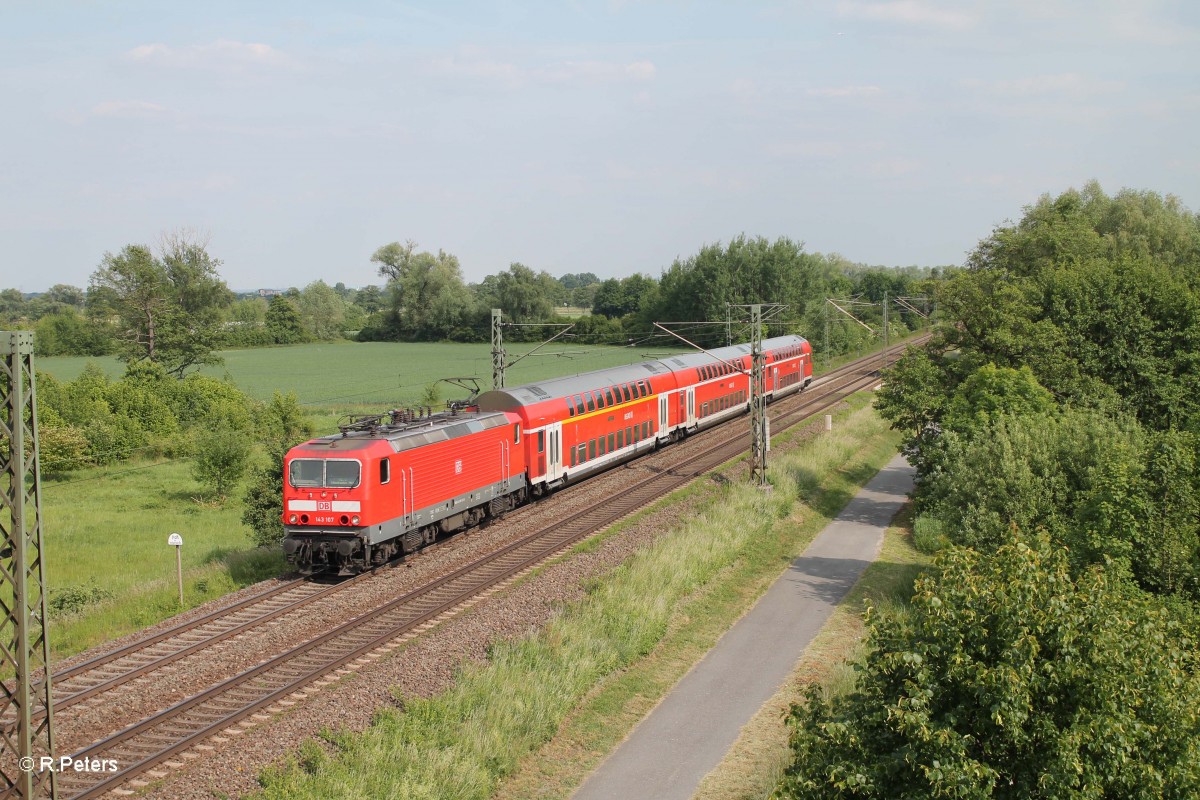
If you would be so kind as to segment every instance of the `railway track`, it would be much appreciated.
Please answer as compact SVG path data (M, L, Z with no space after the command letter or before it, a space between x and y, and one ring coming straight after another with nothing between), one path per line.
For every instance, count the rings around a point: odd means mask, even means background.
M222 734L235 735L304 699L311 692L379 658L447 613L454 612L569 547L721 464L745 452L748 435L734 420L705 432L706 449L626 487L618 496L604 499L560 521L534 531L431 582L346 621L331 630L182 701L74 754L74 760L106 760L119 766L115 772L59 774L58 787L62 797L95 798L127 783L134 788L166 774L155 767L178 768L210 747L204 741ZM891 347L888 354L861 359L825 375L807 391L772 404L772 426L778 432L841 401L847 395L877 383L877 367L917 340ZM284 605L215 633L220 639L197 640L160 657L173 660L280 616L339 587L323 586L311 596L284 601ZM118 675L81 688L64 700L78 702L122 681ZM137 652L119 656L107 654L72 669L81 670L96 662L93 669L138 657ZM148 639L138 643L143 657L157 644ZM126 674L141 674L155 668L153 661ZM289 584L272 591L275 598L286 596ZM254 607L266 594L243 601ZM209 623L228 625L224 616ZM193 631L202 626L203 619L189 626ZM175 647L191 637L177 637Z

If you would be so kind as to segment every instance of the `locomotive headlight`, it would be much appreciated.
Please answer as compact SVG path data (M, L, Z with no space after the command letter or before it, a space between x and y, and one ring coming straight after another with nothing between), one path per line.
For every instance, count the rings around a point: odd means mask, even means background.
M354 525L358 525L361 518L357 515L353 515L351 519L351 523Z
M295 514L291 514L289 518L289 524L296 524L298 520L298 516Z

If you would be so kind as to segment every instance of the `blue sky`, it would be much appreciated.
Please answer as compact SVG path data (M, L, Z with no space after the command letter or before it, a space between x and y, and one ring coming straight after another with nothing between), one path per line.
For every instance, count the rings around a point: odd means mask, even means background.
M1193 211L1200 209L1200 8L1195 2L858 0L762 3L672 2L258 3L0 2L0 285L35 292L58 282L84 286L105 253L180 228L204 230L232 288L303 286L316 279L356 286L379 281L369 256L387 242L415 240L420 248L455 253L469 282L518 262L553 273L657 274L673 260L742 233L801 240L807 248L877 265L955 264L996 225L1019 217L1023 206L1094 178L1110 193L1129 187L1177 195Z

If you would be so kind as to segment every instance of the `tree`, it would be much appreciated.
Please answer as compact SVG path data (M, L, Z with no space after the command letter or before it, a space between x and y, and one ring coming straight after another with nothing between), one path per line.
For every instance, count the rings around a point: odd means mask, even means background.
M457 257L440 250L436 255L427 252L415 253L415 242L409 241L404 245L394 242L379 248L371 259L379 265L379 273L388 279L388 309L379 327L364 332L364 338L383 338L417 340L447 339L467 318L475 303L463 280Z
M642 306L652 304L658 286L657 281L639 274L620 279L608 279L598 285L593 297L592 313L613 318L620 318L638 311Z
M478 288L481 299L488 308L497 307L501 309L506 320L517 323L528 323L545 321L552 315L554 308L554 299L558 291L558 283L546 272L535 273L531 268L519 263L511 263L508 269L497 274L487 276Z
M283 538L282 512L284 457L290 447L312 436L312 427L293 392L283 395L276 390L263 415L264 439L269 457L267 463L252 470L244 501L245 507L241 522L251 529L251 538L257 546L277 545Z
M810 691L806 707L793 706L789 718L794 759L775 795L781 798L1131 798L1193 797L1200 794L1200 711L1193 699L1199 689L1196 641L1188 629L1163 605L1129 590L1097 568L1073 580L1064 553L1044 536L1026 539L1017 535L991 555L955 548L940 557L938 573L917 580L911 612L886 612L869 619L868 654L856 665L857 681L851 693L828 698Z
M207 364L220 363L221 359L213 352L221 340L222 310L232 302L232 294L216 272L220 262L211 258L201 243L189 239L187 234L169 234L163 237L161 258L156 258L147 246L129 244L119 254L106 253L100 267L92 275L89 287L89 302L117 318L121 346L119 354L124 361L147 360L164 364L169 372L180 377L188 370Z
M264 325L271 340L277 344L292 344L306 341L306 333L302 323L300 315L296 308L288 298L282 295L275 295L271 299L264 318Z
M64 284L55 284L43 295L43 299L52 306L69 306L81 311L85 304L86 296L84 290L76 286Z
M14 288L0 289L0 319L11 321L19 320L25 315L26 301L22 292Z
M284 450L272 450L267 463L252 470L246 493L243 499L244 508L241 520L250 530L250 538L257 547L278 546L286 534L282 523L283 495Z
M726 245L706 245L696 255L684 260L677 259L663 274L654 301L644 306L641 315L644 321L683 321L722 320L726 318L727 304L782 303L788 305L788 318L795 319L802 317L809 302L818 296L819 272L817 259L803 252L801 244L784 237L772 242L762 237L750 238L743 235L735 238ZM699 337L702 344L724 343L725 331L714 331Z
M302 323L309 338L316 340L325 341L341 338L343 324L345 317L345 304L337 292L323 281L319 280L311 283L302 290L298 299L298 309Z

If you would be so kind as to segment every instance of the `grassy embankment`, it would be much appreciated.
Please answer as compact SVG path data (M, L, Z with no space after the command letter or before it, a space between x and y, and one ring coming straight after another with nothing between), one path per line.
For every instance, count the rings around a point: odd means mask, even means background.
M897 439L859 396L834 430L790 449L777 445L770 472L775 491L768 495L742 484L697 484L687 491L703 495L702 510L590 587L587 599L566 609L539 634L518 641L494 643L488 664L465 666L454 688L430 700L405 698L405 712L383 711L372 729L357 735L329 735L339 751L331 757L315 742L302 746L295 762L264 776L266 798L396 796L474 798L565 797L675 682L757 598L826 523L894 453Z

